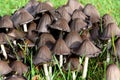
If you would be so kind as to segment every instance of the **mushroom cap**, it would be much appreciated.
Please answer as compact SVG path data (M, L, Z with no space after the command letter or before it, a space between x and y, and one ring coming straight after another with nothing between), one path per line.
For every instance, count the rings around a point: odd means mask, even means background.
M34 19L32 15L26 10L24 9L20 9L14 13L15 14L11 16L11 18L13 22L15 27L19 26L17 25L22 25L30 22Z
M110 39L114 36L119 36L120 38L120 30L116 23L109 23L105 29L104 30L101 38L102 40L106 40Z
M79 34L79 33L76 32L76 31L72 31L68 34L67 35L65 38L66 45L71 49L75 49L79 47L82 42L82 40Z
M91 4L87 4L84 8L83 11L89 18L90 16L90 21L93 23L99 22L100 20L100 15L98 11L95 6Z
M86 20L88 18L80 9L76 9L73 13L72 16L72 20L76 19L77 18L81 18L79 19Z
M102 18L102 22L103 28L106 28L109 23L111 23L115 22L113 18L110 14L104 14Z
M20 61L14 61L11 66L12 70L17 72L18 75L22 75L22 74L27 72L28 71L28 67Z
M80 71L82 68L82 66L79 61L79 57L77 56L75 56L71 55L68 59L68 60L64 67L66 71L67 69L67 72L70 68L71 71Z
M37 54L34 58L33 63L36 65L47 63L51 62L52 56L52 54L48 47L45 45L41 47L40 47Z
M12 70L7 63L7 62L0 60L0 75L5 75L11 72Z
M47 45L48 47L48 48L52 49L56 41L52 35L48 33L44 33L40 36L39 40L38 47L40 47L44 45Z
M90 40L87 39L83 41L79 49L78 48L78 52L75 54L77 55L90 57L94 57L98 56L101 51L99 51L101 50L97 48Z
M89 32L89 30L83 30L82 34L81 35L82 40L86 40L87 39L91 40L91 36Z
M115 42L116 53L113 52L113 55L116 56L117 55L120 61L120 38L118 38Z
M14 76L10 77L7 79L5 80L27 80L22 77L23 76L18 76L12 75Z
M62 38L59 38L56 42L55 47L54 45L53 52L57 55L69 55L70 54L70 50L67 46L65 42Z
M48 33L49 32L48 29L48 25L50 25L52 21L51 20L50 16L48 14L44 14L40 20L38 25L37 30L34 30L40 32L38 33L42 32L40 33L44 32Z
M81 30L85 28L86 30L87 26L87 23L81 19L79 18L77 18L73 20L70 25L71 30L74 31L80 32Z
M16 39L18 39L25 38L26 34L25 33L20 31L16 29L14 29L8 33L6 34L8 35L15 38Z
M45 2L41 3L39 3L37 7L37 13L42 13L50 10L54 10L54 8L49 4Z
M0 28L13 28L13 23L11 19L10 20L10 16L7 15L3 16L0 20Z
M106 80L120 80L120 71L117 65L115 64L110 64L107 68L106 76Z
M51 28L56 29L62 31L70 32L70 28L67 22L64 18L61 18L59 19L51 25L49 25Z

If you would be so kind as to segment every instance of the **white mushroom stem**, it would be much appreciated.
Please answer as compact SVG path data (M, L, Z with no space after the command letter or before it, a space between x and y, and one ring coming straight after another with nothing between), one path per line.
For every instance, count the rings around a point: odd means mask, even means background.
M110 49L111 45L111 39L109 39L107 44L107 57L106 62L109 63L110 61L110 53L108 51Z
M48 72L47 64L43 64L44 71L46 78L46 80L51 80Z
M1 49L3 53L3 55L5 58L6 60L7 58L7 54L5 48L3 44L1 44Z
M72 71L72 76L73 80L76 80L76 76L75 71Z
M82 77L84 80L86 78L87 74L88 65L89 57L85 57L84 67Z
M14 40L13 43L15 45L17 45L16 40Z
M63 63L63 55L60 55L59 58L60 63L60 67L62 67Z
M52 75L52 66L49 66L49 74Z
M23 24L24 33L25 32L27 32L27 24Z

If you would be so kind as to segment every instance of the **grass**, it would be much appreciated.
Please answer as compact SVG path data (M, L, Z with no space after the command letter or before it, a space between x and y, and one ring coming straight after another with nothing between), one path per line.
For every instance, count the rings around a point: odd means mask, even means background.
M91 58L89 61L89 67L87 76L87 80L106 80L106 68L108 64L106 62L106 58L105 58L107 51L105 46L102 50L102 53L96 58ZM85 5L85 4L90 3L91 3L96 6L96 7L100 13L101 17L102 16L106 13L108 13L112 15L114 17L120 27L120 11L119 13L120 9L120 0L79 0L81 3ZM0 0L0 16L6 15L10 15L12 14L18 9L25 5L28 1L29 0ZM37 67L35 67L32 63L32 56L33 52L31 51L28 52L32 54L31 55L30 57L26 57L27 61L27 63L28 61L30 65L31 63L30 69L31 71L25 75L28 79L29 80L34 77L36 76L34 75L39 75L39 80L43 80L45 79L44 75L43 70L41 70L39 71ZM71 72L69 70L67 74L64 74L61 69L60 67L59 69L59 65L58 65L54 67L53 76L52 75L53 80L65 80L66 77L68 79L66 80L71 80L72 78ZM56 8L60 6L61 5L65 4L67 1L68 0L50 0L48 1L52 2L55 7ZM77 80L81 80L82 70L79 74L78 72ZM23 50L25 53L27 49L23 49ZM112 59L110 62L111 63L113 63ZM47 0L43 0L41 1L45 1ZM113 40L112 43L114 42ZM114 44L113 45L114 47ZM55 60L56 62L56 59ZM83 62L82 63L83 65Z

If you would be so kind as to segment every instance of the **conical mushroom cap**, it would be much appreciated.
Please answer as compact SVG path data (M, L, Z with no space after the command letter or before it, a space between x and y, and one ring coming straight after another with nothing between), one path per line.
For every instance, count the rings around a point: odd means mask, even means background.
M116 53L112 52L114 53L112 54L116 56L117 55L120 60L120 39L119 37L115 43L115 45Z
M78 48L82 42L82 40L79 34L75 31L71 31L66 37L65 39L66 45L70 48L74 48L72 49L77 48Z
M101 39L103 40L107 40L113 37L114 36L120 36L120 30L116 23L109 23L107 27L104 29Z
M77 19L75 18L79 18L83 20L87 19L87 17L80 9L76 9L73 13L72 16L72 20Z
M38 2L35 0L29 0L29 2L25 5L24 9L26 9L31 15L35 16L36 12L36 9L39 3L40 2Z
M103 28L106 28L109 23L111 23L115 22L113 18L110 14L104 14L102 18L102 22Z
M64 7L60 7L55 11L59 12L59 13L62 17L63 18L67 20L65 21L69 22L71 19L70 15L68 13Z
M56 43L54 47L53 52L57 55L69 55L70 54L70 50L67 46L64 40L60 38L56 41Z
M25 9L21 9L17 11L14 13L14 16L13 14L11 18L13 22L15 27L19 26L17 25L22 25L30 22L34 19L32 15L27 11Z
M35 65L42 64L50 62L52 58L52 54L48 47L45 45L41 47L40 47L37 54L34 58L33 62Z
M87 23L81 19L79 18L77 18L73 20L70 25L71 30L74 31L80 32L82 29L86 29L87 27Z
M91 40L91 36L89 32L89 30L83 30L82 34L81 35L82 40L86 40L87 39Z
M78 50L78 52L76 54L81 56L94 57L98 56L101 51L89 40L87 38L86 41L85 39Z
M115 64L110 64L107 68L106 76L106 80L120 80L120 71L117 65Z
M70 32L70 30L69 26L67 22L64 18L61 18L59 19L54 23L52 25L48 25L52 28L55 29L62 31Z
M86 15L90 17L90 21L93 23L99 22L100 20L100 15L98 11L95 6L91 4L87 4L84 8L83 11Z
M41 32L49 32L48 29L48 25L51 24L51 20L49 15L48 14L44 14L40 20L40 22L39 23L36 31Z
M70 69L72 71L80 71L82 68L82 66L79 61L79 57L73 56L73 55L69 57L67 63L65 65L65 70L69 71L68 70Z
M10 36L15 38L16 39L26 38L25 37L26 34L25 33L20 31L16 29L14 29L8 33L6 33Z
M22 75L22 74L27 72L28 71L28 67L20 61L14 61L11 66L12 70L17 72L18 75Z
M38 7L37 8L37 13L40 13L45 12L50 10L54 10L54 8L49 4L45 2L43 3L39 3Z
M40 47L44 45L47 45L48 47L48 48L52 49L52 48L54 45L56 41L52 35L48 33L43 33L40 37L38 47Z
M11 72L12 70L7 63L8 62L2 61L0 61L0 75L5 75Z
M27 80L25 79L24 78L20 76L15 76L15 75L11 77L10 77L7 79L5 80Z
M10 16L6 15L4 16L0 19L0 28L13 28L13 23L10 18Z

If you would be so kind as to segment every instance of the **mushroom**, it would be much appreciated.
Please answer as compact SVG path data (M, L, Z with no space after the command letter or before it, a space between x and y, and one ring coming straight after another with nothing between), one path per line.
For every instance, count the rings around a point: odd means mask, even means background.
M95 6L91 4L87 4L84 8L83 11L89 18L90 16L90 20L92 23L96 23L100 21L100 15L98 11Z
M83 73L82 78L85 79L87 74L88 65L88 61L90 57L94 57L98 56L101 51L88 39L87 39L83 41L79 49L78 48L78 52L75 54L81 56L85 56L85 59Z
M20 75L21 77L22 74L27 72L28 71L28 67L20 61L14 61L11 65L12 70L15 71L16 71L17 75Z
M12 75L14 76L9 77L6 79L4 80L26 80L24 77L20 76Z
M13 28L13 24L12 20L11 20L9 15L7 15L3 16L0 20L0 29L4 29L5 28L7 32L8 29Z
M68 70L72 71L72 77L73 79L71 80L76 80L76 76L75 72L78 71L79 72L82 68L82 66L79 61L79 57L75 55L71 55L68 59L68 60L64 66L65 70L68 71Z
M120 72L119 67L115 64L112 64L108 65L106 73L106 80L120 80Z
M41 46L38 51L38 52L34 58L33 63L36 65L40 65L38 64L43 65L44 71L46 78L46 80L51 80L50 76L49 75L48 68L47 67L49 62L51 62L52 56L52 54L48 47L45 45L43 46Z
M56 43L53 49L54 54L59 55L59 59L60 63L59 62L61 68L63 65L63 55L69 55L70 54L70 50L67 46L65 42L62 38L59 38L56 42Z
M7 62L0 60L0 75L5 75L11 72L12 70L7 63Z
M13 22L15 27L17 27L19 25L23 25L24 31L25 32L27 32L27 23L31 22L34 18L33 17L28 11L24 9L21 9L17 11L14 13L15 14L11 16L11 18Z

